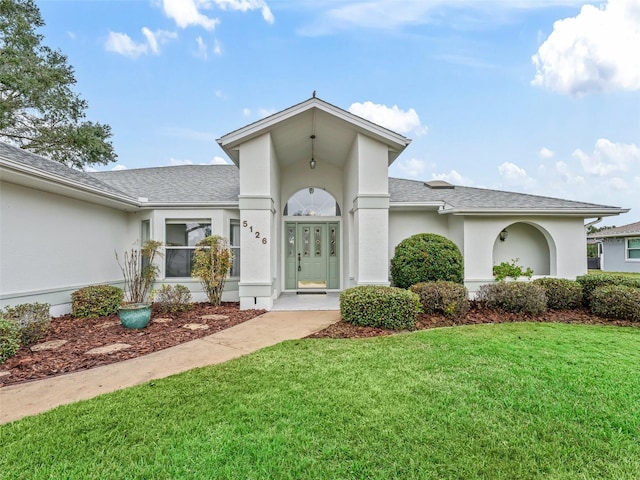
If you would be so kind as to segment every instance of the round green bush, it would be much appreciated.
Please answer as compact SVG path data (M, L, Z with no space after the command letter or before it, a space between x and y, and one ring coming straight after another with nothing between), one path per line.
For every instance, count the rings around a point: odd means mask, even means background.
M0 316L0 363L4 363L9 358L13 357L19 349L21 345L21 333L19 325L15 322L4 318Z
M397 245L391 263L391 274L394 285L401 288L407 288L416 283L442 280L463 284L464 271L462 255L456 244L444 237L436 234L423 233L414 235L404 240Z
M407 290L393 287L381 286L359 286L342 291L340 298L340 307L342 319L347 322L355 325L393 329L397 330L414 328L417 317L421 310L419 298L416 294Z
M468 291L464 285L448 281L438 281L436 282L422 282L411 286L409 290L415 293L419 296L422 307L424 313L433 314L440 314L450 318L462 318L468 313L469 309Z
M544 288L547 299L547 308L558 310L571 309L579 307L582 303L583 293L581 284L572 280L561 278L554 278L546 277L534 280L533 283L539 285Z
M619 285L607 285L595 288L591 295L591 310L594 314L605 317L610 317L624 319L634 321L640 321L640 289L631 286Z
M597 288L608 285L620 285L638 288L640 288L640 279L628 277L623 275L602 273L600 274L590 274L576 277L576 281L582 285L583 289L583 303L586 307L590 306L592 292Z
M122 303L124 294L122 289L114 286L102 285L95 285L82 288L72 293L72 315L75 317L94 317L107 316L117 314Z
M477 292L476 299L479 303L486 307L507 312L518 313L522 313L534 315L544 313L546 309L547 301L545 291L543 287L532 282L498 282L494 283L482 285Z

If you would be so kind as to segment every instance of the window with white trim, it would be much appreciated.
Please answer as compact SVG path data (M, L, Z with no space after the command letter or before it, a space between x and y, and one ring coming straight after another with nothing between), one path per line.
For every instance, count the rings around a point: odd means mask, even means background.
M640 237L636 238L625 238L626 250L626 259L634 261L640 261Z
M198 242L211 235L211 222L208 220L167 220L165 228L165 277L190 277L195 247Z
M233 256L232 264L230 269L229 276L232 277L240 277L240 220L230 220L230 232L229 236L230 242L230 246Z

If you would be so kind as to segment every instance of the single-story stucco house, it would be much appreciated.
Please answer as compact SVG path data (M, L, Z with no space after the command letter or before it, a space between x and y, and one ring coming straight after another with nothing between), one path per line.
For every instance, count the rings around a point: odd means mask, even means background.
M520 266L531 267L537 275L573 278L586 272L585 219L616 215L628 211L622 208L515 193L451 185L441 181L425 182L388 177L388 169L410 143L409 139L315 97L224 135L217 141L234 165L190 165L89 173L78 171L14 147L0 143L1 206L0 227L0 303L6 305L39 301L52 304L52 312L68 311L72 291L91 284L122 285L122 277L114 255L151 238L165 243L159 283L188 285L196 299L205 299L197 280L190 278L190 261L195 243L210 233L228 237L236 257L223 299L241 302L239 307L269 309L283 292L312 291L340 291L356 285L389 284L389 263L397 243L411 235L425 231L443 235L457 244L463 254L465 283L471 292L492 279L492 266L518 257Z
M588 236L588 240L595 241L599 244L598 249L601 270L611 272L631 272L640 273L640 222L636 222L629 224L614 228L599 231Z

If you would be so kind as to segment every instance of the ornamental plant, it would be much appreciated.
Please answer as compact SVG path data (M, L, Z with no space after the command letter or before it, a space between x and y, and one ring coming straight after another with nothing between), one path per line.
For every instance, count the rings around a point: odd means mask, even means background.
M190 290L185 286L180 284L174 285L169 285L163 284L159 290L153 290L151 296L156 310L160 313L172 313L172 314L189 311L194 306L191 304L192 296Z
M133 248L129 251L124 253L123 263L121 263L117 253L116 258L124 277L124 288L126 300L131 303L146 303L150 293L153 284L159 272L159 268L154 262L155 258L163 256L160 250L162 243L158 241L149 240L144 243L140 249Z
M21 345L28 345L36 342L46 335L51 323L50 309L50 305L46 303L39 303L22 304L5 308L2 316L7 320L15 322L19 328Z
M525 269L517 264L519 258L511 259L511 262L503 262L498 265L493 265L493 274L496 281L503 281L507 278L511 278L515 280L523 276L529 279L533 276L533 271L529 266Z
M440 314L449 318L461 318L465 317L470 308L468 297L468 290L463 285L453 282L441 281L435 282L422 282L411 286L409 290L415 293L419 296L424 314Z
M8 359L14 356L21 346L21 341L20 327L16 322L6 319L0 314L0 365Z
M191 276L198 278L208 298L209 302L213 305L220 305L225 284L230 269L233 256L227 240L221 236L213 235L205 238L198 243L195 249Z
M124 293L122 289L114 286L102 285L94 285L79 289L71 294L72 302L72 315L75 317L97 317L117 314L123 299Z
M457 245L450 240L440 235L428 233L422 233L414 235L403 240L396 246L391 263L391 275L394 285L401 288L408 288L416 283L443 280L462 284L464 276L462 255Z
M414 293L401 288L384 286L358 286L343 291L340 295L340 311L344 321L355 325L393 329L397 330L414 328L417 317L421 310L419 297Z
M590 299L590 307L592 312L600 316L617 318L640 322L640 289L631 286L621 285L605 285L596 288L592 293Z
M561 278L546 277L535 279L532 283L542 286L544 288L547 299L547 308L556 310L571 309L579 307L582 303L582 287L580 283L572 280Z
M545 313L547 301L544 287L532 282L498 282L482 285L479 289L476 296L476 300L482 305L488 308L499 310L506 312L519 313L534 315Z

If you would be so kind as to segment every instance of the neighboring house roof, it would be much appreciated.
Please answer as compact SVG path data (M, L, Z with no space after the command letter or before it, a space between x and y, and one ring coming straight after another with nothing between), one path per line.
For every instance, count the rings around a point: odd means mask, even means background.
M633 223L609 229L599 231L589 235L588 236L589 239L594 239L610 237L617 237L636 236L640 235L640 222Z
M615 207L534 195L462 186L445 185L441 182L437 183L393 178L389 178L389 189L391 205L401 206L405 204L419 203L442 204L440 213L463 214L505 214L516 213L573 214L580 215L587 214L595 216L624 213L628 210Z
M161 206L169 207L204 206L224 206L237 207L239 191L239 169L234 165L191 165L159 167L88 173L79 171L15 147L0 143L0 166L9 170L9 177L3 170L3 180L12 181L17 171L24 178L31 176L49 180L49 190L54 191L55 184L90 192L125 204L127 209ZM445 182L427 182L394 178L389 178L390 203L392 208L415 208L430 207L444 214L488 215L519 214L572 215L585 217L592 217L625 213L628 209L526 194L450 185ZM612 229L602 233L609 235Z
M237 204L239 192L239 171L235 165L185 165L90 173L90 175L138 199L147 198L140 203L183 205L188 204L194 205L215 204Z

